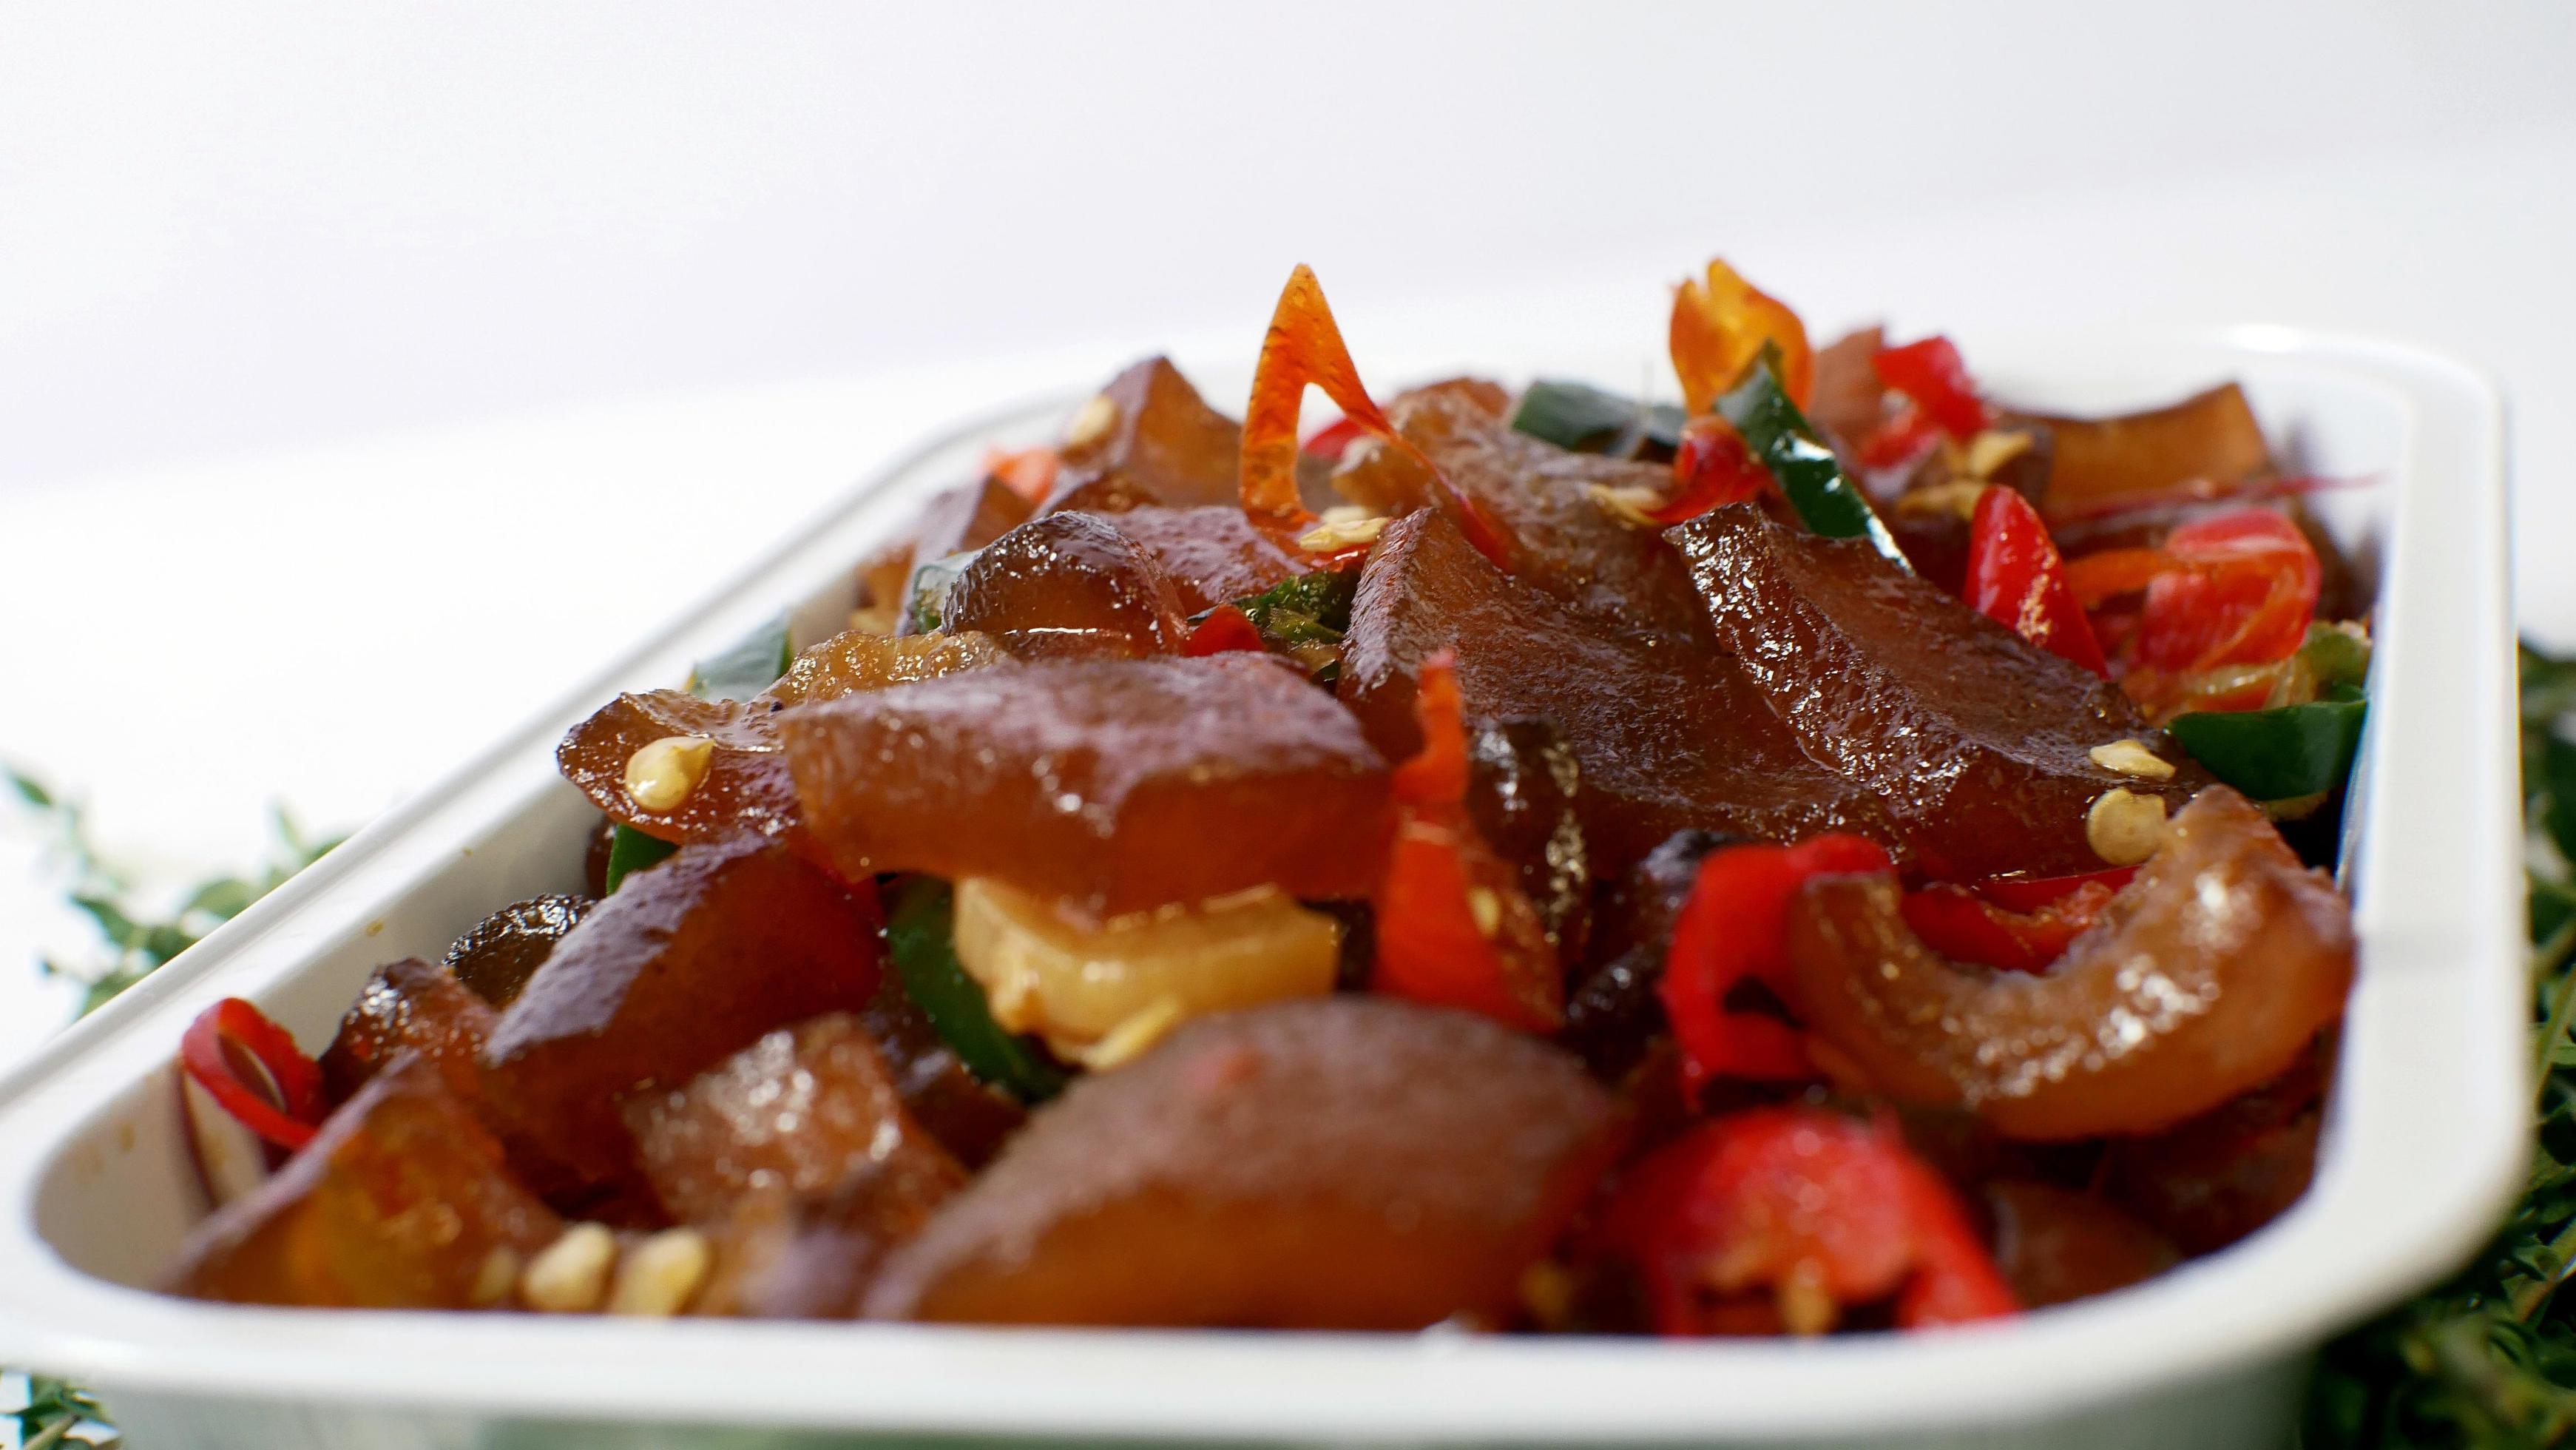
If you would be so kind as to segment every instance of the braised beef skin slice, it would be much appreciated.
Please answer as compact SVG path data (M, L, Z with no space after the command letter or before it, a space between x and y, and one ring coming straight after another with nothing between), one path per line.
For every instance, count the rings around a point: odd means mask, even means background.
M722 1219L736 1200L756 1187L774 1184L809 1200L869 1167L885 1167L943 1197L965 1181L965 1171L906 1110L890 1069L858 1017L835 1013L774 1029L677 1088L634 1095L623 1106L646 1175L662 1203L682 1222L711 1223Z
M1184 614L1196 614L1217 604L1257 594L1311 569L1311 562L1292 556L1255 528L1239 506L1230 504L1186 508L1142 507L1099 517L1145 550L1172 581Z
M1705 641L1708 630L1678 558L1654 530L1625 524L1594 499L1592 488L1644 489L1659 497L1671 489L1670 469L1574 452L1517 431L1475 389L1453 385L1404 395L1391 407L1390 418L1458 492L1474 502L1507 540L1509 574L1619 629L1687 642ZM1428 505L1450 512L1455 506L1414 461L1395 448L1374 447L1347 470L1349 487L1397 513Z
M771 718L780 707L1005 663L1009 657L985 636L965 633L889 638L850 629L801 652L781 679L750 702L707 701L673 689L623 694L576 726L557 749L559 771L609 817L659 839L676 842L714 839L745 832L784 837L796 828L796 805ZM627 791L623 775L635 750L673 735L701 735L716 743L706 776L679 804L663 812L644 809Z
M1697 827L1783 842L1830 830L1852 830L1892 843L1897 834L1873 800L1804 754L1735 662L1711 650L1625 632L1493 568L1444 516L1425 510L1390 525L1362 573L1338 691L1388 759L1405 759L1420 748L1412 707L1420 661L1443 649L1453 651L1466 714L1473 720L1538 717L1553 720L1578 759L1582 783L1578 809L1593 876L1614 878L1677 830Z
M1135 657L1176 654L1187 637L1186 611L1176 584L1147 548L1117 529L1106 515L1061 511L1030 521L981 551L960 574L946 597L946 628L988 634L1016 658Z
M591 897L548 892L505 907L480 922L451 945L444 959L448 970L497 1009L506 1009L559 941L598 903Z
M1852 332L1817 350L1806 415L1826 441L1850 460L1883 419L1887 391L1877 371L1874 356L1884 344L1883 328L1875 325Z
M1566 1054L1478 1015L1345 994L1199 1018L1118 1071L1087 1076L1039 1113L997 1161L888 1261L867 1303L870 1317L968 1322L1411 1330L1463 1312L1497 1323L1512 1310L1522 1276L1566 1226L1615 1150L1619 1123L1611 1098Z
M1241 443L1240 423L1214 410L1166 358L1154 357L1130 366L1101 391L1116 409L1110 428L1098 438L1065 444L1055 485L1039 509L1040 514L1063 510L1119 511L1142 506L1191 507L1236 501Z
M254 1193L227 1206L193 1230L165 1284L172 1292L200 1299L307 1307L446 1308L488 1307L492 1259L521 1263L560 1236L561 1220L504 1169L502 1148L432 1064L414 1055L399 1056L325 1122L311 1142ZM512 1281L501 1279L499 1300L506 1303Z
M2078 506L2107 499L2136 499L2191 482L2229 483L2270 472L2273 465L2260 426L2239 384L2230 381L2164 407L2111 417L2084 418L2038 412L2005 411L1994 426L2008 430L2034 423L2048 428L2054 436L2054 455L2048 483L2048 499L2055 506Z
M988 876L1083 912L1109 916L1274 884L1305 899L1363 897L1375 887L1391 825L1387 764L1346 710L1270 657L1238 653L1203 659L1069 660L967 674L785 712L778 717L809 831L848 879L905 869L951 877Z
M486 1088L499 1106L540 1135L555 1156L600 1181L626 1181L635 1175L635 1144L620 1113L620 1099L639 1091L682 1083L776 1027L828 1012L863 1008L879 982L883 949L873 903L851 895L782 846L742 836L725 842L688 845L656 869L633 878L562 941L497 1025L483 1052Z
M2097 1196L2023 1178L1985 1184L1983 1196L1994 1220L1995 1261L2024 1308L2037 1308L2098 1295L2152 1278L2173 1266L2181 1258L2174 1245L2152 1228Z
M1742 674L1806 751L1879 800L1923 870L1944 880L2025 871L2040 876L2105 869L2086 839L2086 812L2109 789L2156 795L2179 808L2209 777L2169 745L2163 749L2178 771L2164 782L2113 772L2092 762L2090 748L2128 737L2159 745L2160 739L2116 687L2025 640L1879 555L1865 540L1825 538L1777 523L1748 505L1719 508L1668 533L1689 561L1721 640L1740 663Z

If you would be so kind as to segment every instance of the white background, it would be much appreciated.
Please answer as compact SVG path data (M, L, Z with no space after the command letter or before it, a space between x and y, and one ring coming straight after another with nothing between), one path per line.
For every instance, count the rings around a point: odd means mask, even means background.
M1289 265L1316 264L1360 352L1473 352L1542 318L1652 345L1670 282L1717 250L1825 327L1884 313L1909 332L2123 319L2298 322L2385 333L2452 350L2496 373L2515 403L2523 603L2535 629L2576 642L2576 427L2568 333L2576 315L2576 6L2359 4L1542 6L116 5L0 5L0 755L84 793L111 848L171 875L250 858L270 799L352 825L496 734L923 429L1018 391L1080 387L1153 346L1247 361ZM78 952L31 836L0 825L0 1063L42 1037L63 1008L24 965L40 944Z

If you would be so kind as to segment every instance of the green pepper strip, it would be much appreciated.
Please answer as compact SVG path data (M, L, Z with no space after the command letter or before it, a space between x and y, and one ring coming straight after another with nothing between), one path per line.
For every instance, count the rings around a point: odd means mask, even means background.
M1678 447L1685 416L1679 407L1669 404L1650 405L1578 382L1539 380L1524 392L1509 424L1514 430L1572 451L1603 452L1616 457L1632 457L1650 442L1669 450Z
M1324 570L1293 577L1260 593L1228 601L1245 614L1268 646L1305 666L1317 684L1331 684L1338 674L1338 648L1348 630L1358 582L1358 570ZM1214 612L1213 608L1190 618L1194 626Z
M1817 534L1833 537L1867 537L1881 553L1910 571L1911 566L1867 500L1777 381L1771 352L1765 350L1734 388L1717 400L1717 410L1741 435L1752 454L1768 469L1803 522Z
M627 876L658 863L677 851L677 845L654 837L623 823L614 826L605 876L605 890L612 895Z
M896 893L886 931L892 963L908 995L921 1008L940 1037L975 1077L1029 1104L1052 1097L1065 1086L1066 1076L1029 1042L1005 1030L992 1018L982 987L963 968L956 955L953 936L953 894L949 884L936 878L915 876Z
M2323 701L2248 712L2192 712L2174 718L2166 730L2219 779L2258 801L2286 800L2330 791L2343 782L2356 752L2367 706L2357 689L2340 685Z

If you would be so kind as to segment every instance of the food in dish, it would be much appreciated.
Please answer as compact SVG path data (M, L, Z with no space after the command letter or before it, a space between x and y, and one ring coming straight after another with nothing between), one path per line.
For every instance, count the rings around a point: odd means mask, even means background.
M1132 367L1072 414L1055 446L992 457L860 574L851 628L795 651L782 623L701 664L686 688L619 696L563 740L562 775L603 812L585 892L505 905L446 954L379 969L317 1061L247 1002L223 1002L187 1033L179 1073L214 1209L165 1281L202 1299L306 1305L1103 1325L1797 1334L1952 1326L2118 1289L2257 1230L2305 1188L2355 951L2347 904L2323 869L2365 707L2366 601L2232 385L2120 419L2046 415L1985 395L1949 340L1810 342L1797 314L1718 261L1677 291L1667 335L1683 402L1655 406L1566 382L1437 381L1375 402L1304 268L1282 293L1240 427L1159 358ZM1300 434L1310 386L1342 416Z

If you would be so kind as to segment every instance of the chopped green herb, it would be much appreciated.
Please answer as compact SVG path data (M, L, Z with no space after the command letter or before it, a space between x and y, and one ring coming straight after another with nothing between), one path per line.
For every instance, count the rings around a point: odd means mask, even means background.
M709 700L749 700L780 678L794 661L787 616L782 613L727 649L696 664L685 686L690 694Z
M1668 453L1678 448L1687 414L1674 404L1647 404L1579 382L1540 380L1525 390L1511 419L1511 428L1573 451L1603 453L1616 457L1634 457L1651 443Z
M1822 442L1776 378L1776 352L1767 346L1734 388L1717 400L1717 410L1744 439L1750 453L1770 471L1798 516L1816 533L1831 537L1867 537L1881 553L1906 568L1911 568L1888 529L1830 448Z
M1331 683L1338 675L1340 644L1349 627L1352 606L1358 584L1358 572L1354 571L1318 571L1295 577L1258 594L1230 602L1248 617L1267 646L1300 662L1318 683ZM1194 624L1206 618L1211 609L1191 618Z
M1034 1044L1005 1030L993 1019L982 986L965 971L955 952L953 891L947 882L931 877L912 877L897 892L887 921L889 955L906 992L929 1019L936 1032L975 1077L1029 1104L1042 1101L1062 1090L1066 1076Z

